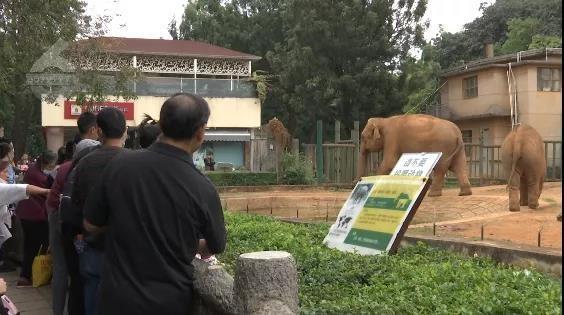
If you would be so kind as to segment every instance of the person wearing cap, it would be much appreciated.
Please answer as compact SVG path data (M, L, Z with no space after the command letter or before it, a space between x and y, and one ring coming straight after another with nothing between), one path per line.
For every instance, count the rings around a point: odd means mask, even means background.
M91 139L84 139L76 145L72 159L61 164L59 168L52 187L46 201L49 223L49 236L50 246L53 262L52 293L52 307L54 315L62 315L64 311L68 292L68 315L83 314L84 305L83 284L79 271L78 257L74 249L73 243L74 239L74 233L68 232L64 234L59 210L61 194L66 181L70 172L80 159L97 148L101 143ZM68 231L71 229L65 226L64 230ZM67 280L70 276L70 288Z

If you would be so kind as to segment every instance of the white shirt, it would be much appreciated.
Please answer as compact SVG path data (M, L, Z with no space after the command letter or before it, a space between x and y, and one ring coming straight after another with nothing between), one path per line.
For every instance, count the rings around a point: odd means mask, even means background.
M12 236L8 228L11 228L11 216L8 210L8 205L28 198L27 193L27 184L8 184L0 182L0 246L8 239Z

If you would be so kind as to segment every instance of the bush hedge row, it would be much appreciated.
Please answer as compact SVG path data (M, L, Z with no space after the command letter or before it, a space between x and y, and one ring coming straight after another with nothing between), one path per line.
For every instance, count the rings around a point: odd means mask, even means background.
M239 172L210 172L205 173L216 186L254 186L273 185L277 185L277 177L275 173L261 173Z
M364 256L349 254L326 248L321 242L328 230L329 225L299 225L280 222L268 217L226 213L228 236L227 251L218 257L232 273L236 259L241 253L268 250L282 250L290 252L296 258L299 274L299 293L301 313L308 314L560 314L561 293L559 281L538 272L500 265L489 259L468 257L420 245L408 248L401 248L397 255L383 256Z

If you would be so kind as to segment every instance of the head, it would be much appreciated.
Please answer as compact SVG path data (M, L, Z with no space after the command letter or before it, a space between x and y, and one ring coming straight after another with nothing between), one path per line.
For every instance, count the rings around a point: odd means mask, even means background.
M77 121L77 125L79 130L80 138L84 139L88 139L97 140L99 136L96 122L97 118L95 114L91 112L83 112L79 117Z
M39 156L38 161L37 161L40 168L44 173L49 174L55 169L57 160L57 154L51 151L45 151Z
M382 136L383 120L382 118L370 118L367 123L361 135L361 149L366 150L372 152L378 152L382 150L384 145Z
M57 158L56 165L60 165L60 164L64 163L65 159L65 146L61 147L60 147L57 152Z
M8 161L0 160L0 183L6 183L8 180L8 175L9 177L8 170L9 163Z
M178 93L169 98L163 105L160 112L160 118L159 123L163 136L166 141L178 144L190 154L195 153L204 141L205 131L210 114L210 110L207 102L201 97L196 95L185 93Z
M0 160L3 161L10 161L10 157L9 159L10 154L13 150L11 145L8 143L0 143Z
M126 130L127 132L126 121L123 112L116 108L112 107L105 107L99 112L97 116L96 123L98 127L99 134L103 144L118 143L124 144L126 137Z
M10 148L8 152L7 152L5 156L2 156L2 159L6 158L5 159L11 162L14 158L14 149L12 141L9 139L5 138L1 137L3 138L0 138L0 144L5 144L9 145L2 150L6 150L8 147ZM4 152L2 152L2 155L4 155Z
M158 137L161 133L161 130L159 126L157 121L150 116L145 113L145 118L139 125L137 131L139 139L139 144L142 148L146 148L156 141Z
M28 164L29 162L29 157L27 153L25 153L21 156L20 161L20 163L23 164Z

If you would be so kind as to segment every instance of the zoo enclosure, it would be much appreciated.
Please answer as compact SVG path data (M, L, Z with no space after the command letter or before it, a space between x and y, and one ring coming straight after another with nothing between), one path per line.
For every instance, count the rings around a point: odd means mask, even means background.
M316 144L298 144L295 138L293 142L293 151L301 151L311 163L314 173L319 181L325 183L335 183L339 184L352 183L356 177L360 146L360 129L359 122L355 122L349 139L341 139L341 123L337 120L334 124L334 141L330 143L323 140L323 123L318 122L317 139ZM506 178L501 161L501 145L485 145L481 138L479 143L465 143L465 147L469 179L476 185L483 185L506 182ZM272 171L276 169L277 155L274 148L275 144L265 131L255 132L255 136L251 143L254 151L252 171ZM547 164L546 181L560 181L562 176L562 141L544 141L545 157ZM368 175L375 175L383 156L383 152L368 154L366 170ZM449 180L455 180L454 174L449 172L447 176Z

